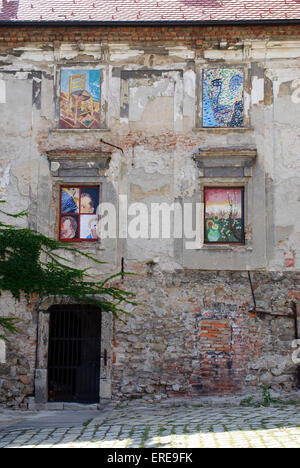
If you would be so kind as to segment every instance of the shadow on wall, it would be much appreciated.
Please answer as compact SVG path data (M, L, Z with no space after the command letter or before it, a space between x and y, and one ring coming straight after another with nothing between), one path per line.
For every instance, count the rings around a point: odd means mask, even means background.
M181 0L179 1L185 5L195 7L204 8L202 7L217 8L222 8L223 6L222 1L220 0Z
M8 21L17 18L18 11L19 7L19 0L15 1L11 1L3 0L2 3L2 7L0 11L0 20Z

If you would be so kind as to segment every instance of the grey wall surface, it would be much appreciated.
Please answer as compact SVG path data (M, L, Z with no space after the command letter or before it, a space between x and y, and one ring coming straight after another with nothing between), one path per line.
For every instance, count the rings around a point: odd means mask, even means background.
M186 247L189 239L161 238L154 239L126 238L121 232L127 222L129 226L139 212L136 204L126 219L116 223L116 239L103 239L89 247L91 253L108 264L93 269L94 276L99 277L120 271L123 257L126 270L139 273L143 279L139 287L141 298L147 293L148 274L182 274L191 270L209 270L217 275L222 272L264 271L286 275L292 291L296 288L293 275L299 272L300 260L299 242L300 160L299 156L300 114L300 41L250 40L240 44L234 49L227 47L206 49L203 53L186 46L153 47L150 52L138 44L67 44L31 44L26 47L1 51L0 84L0 199L7 201L6 208L10 213L28 209L29 217L17 222L57 238L59 201L56 188L65 183L81 183L100 184L102 201L114 203L117 215L120 211L120 196L126 196L128 205L143 203L150 213L152 203L193 203L194 216L200 215L200 230L203 234L203 187L207 184L240 184L246 186L246 244L242 246L206 246L202 234L197 245ZM19 401L34 392L34 383L37 313L34 305L15 304L9 296L0 298L0 314L20 318L20 334L6 349L7 364L0 364L0 393L4 399ZM204 68L234 66L243 68L245 79L244 97L245 128L212 129L202 128L201 79ZM66 68L101 69L101 128L97 130L62 130L58 128L60 71ZM239 165L230 173L221 162L217 170L203 172L194 158L204 149L254 149L258 152L254 164L247 172ZM72 151L88 165L88 153L103 155L110 161L97 175L83 169L58 173L51 171L51 153L58 151L72 161ZM127 356L111 381L105 381L104 394L109 397L116 387L122 395L122 372L131 358ZM121 326L107 323L106 344L108 335L113 340ZM178 300L184 293L183 279L176 287ZM77 266L87 267L86 261L75 258ZM123 151L102 143L101 139L121 147ZM139 327L132 325L132 334L139 335ZM158 284L161 292L166 288L162 279ZM146 372L155 373L155 366L150 365ZM141 372L143 356L135 371ZM148 220L148 232L152 227L151 216ZM110 366L118 365L111 357ZM123 394L131 393L126 388Z

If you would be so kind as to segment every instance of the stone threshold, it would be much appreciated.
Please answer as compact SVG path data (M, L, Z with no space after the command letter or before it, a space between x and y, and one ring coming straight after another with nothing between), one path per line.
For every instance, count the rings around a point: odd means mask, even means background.
M56 402L40 403L36 403L33 398L28 399L27 409L31 411L63 411L61 410L68 411L81 411L85 410L90 411L103 409L105 405L99 403L93 404L84 404L64 402Z

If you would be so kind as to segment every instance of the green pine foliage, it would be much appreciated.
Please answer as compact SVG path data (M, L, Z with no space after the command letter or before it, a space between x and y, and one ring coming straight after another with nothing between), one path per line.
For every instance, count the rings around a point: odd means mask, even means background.
M17 332L17 328L16 326L17 320L13 318L1 317L0 318L0 330L2 329L8 331L6 332L15 333ZM6 340L6 337L0 333L0 339Z
M89 275L88 270L76 268L73 263L62 255L60 251L70 252L87 258L91 263L104 264L88 253L84 252L70 244L49 238L30 229L0 222L0 295L5 291L9 291L18 302L24 295L28 301L34 295L38 296L40 300L49 296L70 298L77 303L91 304L99 307L103 311L110 312L117 318L127 313L123 308L125 303L136 305L134 293L128 292L115 286L111 283L125 273L120 273L109 277L102 281L94 281L93 277ZM0 326L10 332L16 332L15 319L0 317ZM25 212L13 215L0 210L2 214L12 218L18 218L26 216Z

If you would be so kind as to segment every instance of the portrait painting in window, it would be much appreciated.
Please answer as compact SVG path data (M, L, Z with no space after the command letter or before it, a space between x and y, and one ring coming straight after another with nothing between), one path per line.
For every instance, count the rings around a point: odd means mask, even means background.
M84 241L97 241L99 237L98 228L98 218L99 194L99 187L61 187L60 200L60 240L73 242Z

